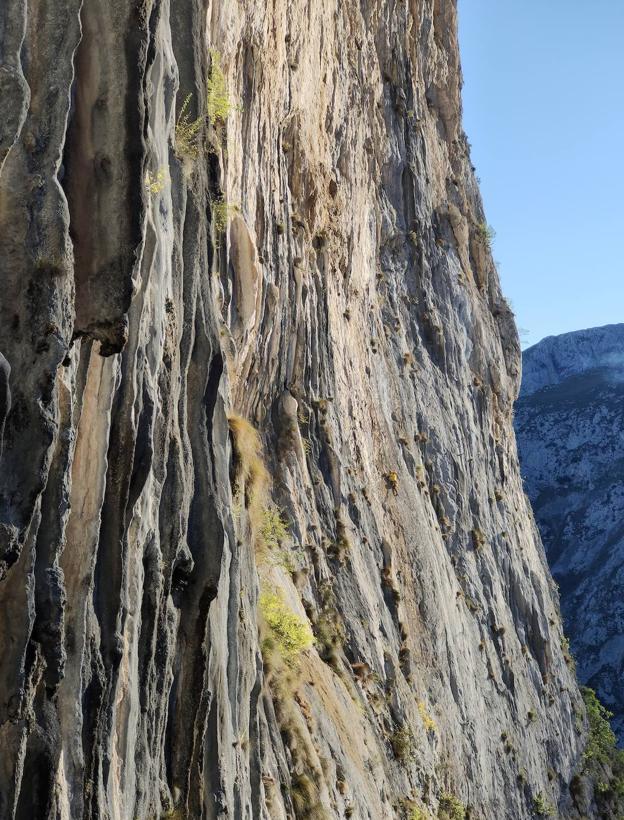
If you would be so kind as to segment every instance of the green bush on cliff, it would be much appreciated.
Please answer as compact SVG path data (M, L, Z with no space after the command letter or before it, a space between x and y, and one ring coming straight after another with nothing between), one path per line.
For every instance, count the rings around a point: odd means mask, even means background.
M539 817L552 817L556 816L555 810L551 804L544 795L540 792L533 798L533 813Z
M432 816L429 811L422 807L414 804L407 806L407 811L406 820L431 820Z
M589 726L589 735L584 755L586 761L594 760L600 763L609 764L616 744L616 738L608 720L613 716L598 699L595 692L590 687L580 687L586 709Z
M227 229L231 212L234 206L230 206L224 198L218 198L212 199L210 203L212 220L214 225L215 233L217 236L224 233Z
M589 729L589 733L583 757L584 761L584 772L594 783L597 791L604 794L611 794L624 799L624 750L618 749L616 745L616 738L609 721L613 715L600 702L594 691L588 687L581 687L581 691L585 705Z
M288 537L288 525L277 508L268 506L264 509L260 531L261 536L264 546L270 550L277 550L285 539Z
M199 137L205 118L204 116L193 118L190 111L190 106L193 94L188 94L184 101L176 122L175 131L175 152L179 159L194 161L199 157Z
M215 49L210 49L211 64L207 86L207 114L210 122L213 126L218 122L222 123L226 122L233 108L229 95L226 80L221 63L221 54Z
M484 242L490 249L496 234L495 230L490 225L484 222L477 225L477 230L480 237Z
M445 791L440 797L439 802L438 817L441 820L463 820L466 816L466 809L462 802L454 795Z
M290 666L295 665L301 652L313 646L313 634L309 624L290 609L280 595L274 592L264 592L260 598L260 611L269 631L269 635L264 643L264 650L276 648L286 664Z

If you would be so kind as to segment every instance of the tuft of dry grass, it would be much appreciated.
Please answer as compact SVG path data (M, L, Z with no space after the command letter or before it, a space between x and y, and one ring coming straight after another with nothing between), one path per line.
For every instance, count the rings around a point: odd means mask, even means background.
M247 509L253 536L257 546L262 546L262 529L265 523L265 512L268 502L271 484L270 476L264 462L262 441L258 432L248 420L238 414L230 414L228 418L229 427L232 434L237 463L236 492L238 499Z
M397 760L405 762L411 760L414 755L414 740L408 726L402 724L395 729L390 736L390 743L395 756Z
M310 776L306 773L301 773L292 775L291 786L291 797L295 814L296 820L326 820L326 815L320 804L320 796L318 786Z

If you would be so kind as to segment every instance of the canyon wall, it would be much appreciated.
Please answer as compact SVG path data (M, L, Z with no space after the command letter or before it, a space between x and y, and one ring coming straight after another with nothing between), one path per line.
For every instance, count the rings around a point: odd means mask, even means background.
M590 794L580 809L568 787L581 762L586 730L582 701L563 649L558 601L519 475L511 413L521 377L517 331L491 259L486 222L462 126L455 1L447 0L292 0L220 2L197 0L9 0L0 6L0 421L2 456L0 479L0 817L5 818L411 818L526 818L556 810L562 818L598 816Z
M560 587L564 619L580 680L592 687L615 715L614 724L621 741L624 735L624 611L622 602L624 586L624 427L622 412L624 397L624 325L612 325L547 338L523 353L523 381L515 419L523 474L555 579Z

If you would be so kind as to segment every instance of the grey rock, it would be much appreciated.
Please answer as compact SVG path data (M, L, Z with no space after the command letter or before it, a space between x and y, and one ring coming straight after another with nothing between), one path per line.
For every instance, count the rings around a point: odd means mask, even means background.
M4 430L6 419L11 408L11 398L10 377L11 369L9 363L0 351L0 461L2 457L4 434Z
M0 9L3 45L15 83L0 98L3 162L0 175L0 348L13 369L0 484L0 612L0 817L5 818L272 818L305 817L400 818L421 805L433 816L452 794L478 818L530 818L540 793L565 817L597 816L590 792L582 814L568 791L586 740L579 690L564 658L558 604L519 474L511 416L521 374L518 336L481 230L484 214L460 122L460 75L455 2L365 0L219 3L63 0L45 5L12 0ZM279 508L289 531L277 552L257 551L259 500L240 489L245 481L227 421L237 413L258 428L272 487L261 503ZM258 605L259 591L274 593L317 634L287 686L262 658ZM206 110L206 81L219 61L232 106L226 122L200 121L195 158L175 132L185 98L192 118Z

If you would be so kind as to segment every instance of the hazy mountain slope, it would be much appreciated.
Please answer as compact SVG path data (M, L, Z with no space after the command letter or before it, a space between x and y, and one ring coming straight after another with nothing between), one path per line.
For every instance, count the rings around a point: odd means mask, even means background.
M524 352L522 393L516 406L516 428L523 472L555 578L560 585L562 608L580 679L593 687L616 715L614 723L622 739L624 725L624 324L581 331L548 338Z
M455 817L528 818L557 804L561 817L598 816L591 801L574 810L568 788L585 746L584 712L574 677L565 662L557 601L520 479L511 420L521 369L516 329L489 253L484 215L460 121L460 77L455 3L448 0L207 1L187 0L61 0L52 4L14 0L0 5L0 283L0 429L4 424L0 495L0 745L0 816L8 818L339 818Z

